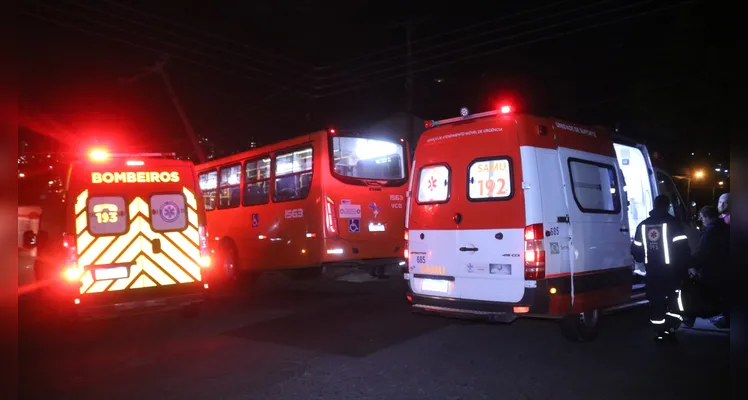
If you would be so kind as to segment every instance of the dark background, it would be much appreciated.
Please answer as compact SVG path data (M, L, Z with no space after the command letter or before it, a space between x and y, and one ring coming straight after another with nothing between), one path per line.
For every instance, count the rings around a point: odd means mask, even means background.
M519 111L558 117L581 123L605 125L648 144L662 166L674 174L703 169L708 177L693 184L693 193L708 199L719 179L729 188L729 176L714 171L720 163L727 167L732 103L728 100L733 80L720 61L734 44L726 32L710 25L710 16L723 11L705 1L536 1L456 2L398 1L354 2L326 1L224 2L91 0L70 1L28 0L21 7L19 44L21 87L19 103L22 168L41 176L30 157L52 155L61 162L97 141L125 151L174 151L189 157L191 145L162 80L153 73L125 85L119 80L136 76L167 54L166 68L179 99L209 155L218 156L247 149L253 141L261 145L324 127L356 129L408 109L406 23L411 23L413 86L412 113L426 120L457 116L462 105L477 113L508 101Z

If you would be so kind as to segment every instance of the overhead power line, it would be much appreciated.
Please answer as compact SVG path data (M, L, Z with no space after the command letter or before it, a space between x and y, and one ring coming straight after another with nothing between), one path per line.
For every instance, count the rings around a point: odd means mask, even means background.
M427 46L412 52L413 56L424 53L431 52L436 49L456 45L462 43L476 43L474 39L488 35L513 29L522 26L534 24L547 19L577 12L586 9L608 3L615 0L603 0L592 4L589 4L574 8L567 8L561 11L550 14L543 14L535 18L508 25L503 25L497 28L491 29L470 35L447 41L441 41L435 44ZM388 64L392 66L392 62L403 58L401 54L395 56L380 58L374 61L362 64L333 75L327 76L321 79L328 80L337 78L363 69L372 68L378 65ZM527 14L538 9L513 14L496 19L491 22L509 19L513 17ZM471 29L471 27L454 29L455 32L459 32ZM450 33L449 32L431 36L436 38L446 36ZM415 44L429 39L412 40L410 44ZM490 23L485 23L470 25L473 26L482 26ZM317 86L316 89L333 85L321 86ZM397 47L406 48L405 44ZM538 8L541 9L549 8L549 6ZM564 1L560 3L565 3L568 1Z
M52 23L65 28L72 29L104 38L110 40L118 41L124 43L154 52L159 55L167 52L172 57L184 61L233 75L241 77L247 80L263 84L268 86L283 87L289 92L297 94L303 97L312 97L311 93L290 87L274 82L270 82L254 76L249 75L242 71L233 69L228 69L217 65L213 62L199 61L193 57L182 54L175 53L171 50L158 49L152 46L143 44L84 28L67 21L62 21L58 18L46 16L41 14L25 10L21 10L21 14L23 14ZM94 24L110 28L115 30L128 32L127 30L98 21L83 17L77 17ZM164 44L171 47L182 48L181 46L145 35L140 35L148 40ZM216 60L212 56L203 52L195 51L191 53L202 54L209 59ZM75 17L74 13L65 12L64 10L56 10L58 13ZM53 9L54 7L44 6Z
M277 62L269 61L262 57L222 46L176 32L167 27L160 27L160 25L145 22L131 18L126 17L122 15L103 8L79 3L73 3L78 7L83 8L96 13L104 14L121 21L140 26L145 27L152 30L166 33L173 37L209 47L219 52L234 56L239 57L251 63L261 64L275 69L292 71L302 77L307 77L308 68L303 68L304 72L297 66L292 66L287 62ZM117 2L107 1L111 4ZM262 72L267 74L267 70Z
M481 41L468 45L459 47L453 50L435 54L429 57L423 58L417 61L419 63L429 62L453 55L470 51L491 44L515 39L532 34L550 30L604 15L632 8L652 2L653 0L645 0L639 2L584 15L553 24L543 25L537 29L525 30L511 35L498 37L494 39ZM357 76L356 80L384 74L393 71L401 70L403 66L397 65L392 66L378 70L361 76ZM322 88L338 87L347 85L351 83L352 78L321 87Z
M166 22L190 31L208 36L225 42L234 44L248 50L257 52L273 58L287 62L293 63L305 68L310 68L311 65L292 58L273 53L230 39L208 32L202 31L188 25L176 22L176 21L150 13L125 5L118 1L110 0L102 0L106 2L122 9L129 10L154 19Z
M633 14L628 16L602 22L538 38L508 45L502 47L468 55L460 58L426 66L416 69L411 72L415 73L422 72L438 68L463 62L468 60L482 57L504 51L561 37L597 28L622 22L628 20L695 3L695 0L690 0L654 9ZM318 98L327 97L367 87L406 76L407 72L404 73L394 74L387 77L374 79L364 84L354 86L350 86L342 89L317 96Z
M527 14L536 13L544 10L553 8L560 5L571 2L573 0L563 0L552 4L501 16L500 17L457 28L411 41L411 45L434 40L442 37L469 30L475 28L495 23L500 21L517 17ZM377 57L390 52L396 51L401 53L406 50L407 44L400 44L383 49L367 53L357 57L352 58L339 63L349 65L363 59L368 59L373 57ZM327 67L327 69L335 68L335 65ZM327 79L326 76L320 79Z
M105 39L122 43L151 52L155 55L160 55L164 54L164 50L155 48L150 46L94 31L54 18L23 10L19 10L21 14L57 25L61 27L78 31ZM269 83L248 75L242 72L217 66L213 64L202 62L186 56L177 54L168 54L173 58L189 63L207 68L227 74L245 79L249 81L262 83L269 86ZM305 93L304 97L312 97Z

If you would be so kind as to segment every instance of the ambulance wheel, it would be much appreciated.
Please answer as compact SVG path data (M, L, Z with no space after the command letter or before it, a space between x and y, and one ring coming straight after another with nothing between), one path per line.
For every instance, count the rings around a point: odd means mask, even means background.
M562 318L560 326L562 333L568 340L576 342L586 342L594 340L597 337L599 329L599 323L601 314L599 310L594 310L585 312L577 314L571 314Z

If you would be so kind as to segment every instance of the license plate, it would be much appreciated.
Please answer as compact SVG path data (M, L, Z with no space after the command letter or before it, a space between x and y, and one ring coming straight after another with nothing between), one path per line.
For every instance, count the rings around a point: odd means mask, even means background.
M449 280L444 280L424 279L422 282L422 290L435 292L446 293L448 292L449 284Z
M129 274L128 268L124 266L119 267L107 268L93 270L94 274L95 280L109 280L114 279L127 278Z

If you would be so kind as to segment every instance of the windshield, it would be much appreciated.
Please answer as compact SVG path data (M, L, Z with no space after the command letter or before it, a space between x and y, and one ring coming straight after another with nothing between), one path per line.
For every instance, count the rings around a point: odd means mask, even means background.
M345 176L354 178L378 180L397 180L405 178L403 146L397 143L380 140L352 137L333 137L332 156L334 160L334 168L336 173Z

